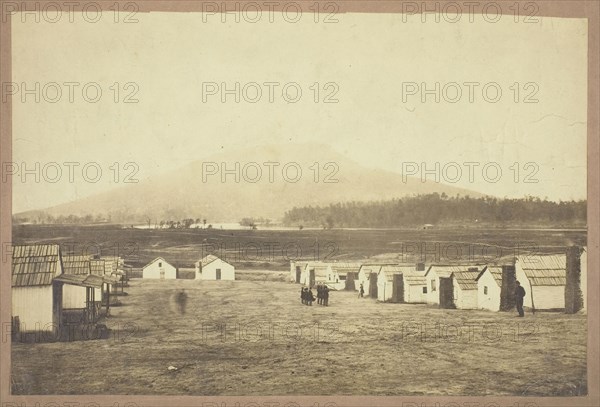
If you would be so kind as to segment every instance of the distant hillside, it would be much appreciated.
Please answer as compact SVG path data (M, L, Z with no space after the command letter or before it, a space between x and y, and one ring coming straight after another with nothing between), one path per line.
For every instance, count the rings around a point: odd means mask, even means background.
M194 162L175 171L120 187L110 191L38 211L29 211L15 215L20 219L26 218L33 220L45 213L56 217L73 215L109 219L113 222L133 223L188 218L204 218L212 222L237 222L244 217L282 219L286 211L294 207L322 205L339 202L385 200L399 197L437 192L453 196L457 194L481 197L480 193L430 181L423 183L419 178L409 177L404 183L401 174L364 167L324 145L302 144L285 146L267 146L223 152L201 161ZM235 174L228 174L223 183L219 166L224 162L227 169L239 173L239 180L234 180ZM217 163L218 174L212 176L208 170L215 170L215 166L206 163ZM284 179L283 168L286 163L288 180ZM267 162L278 163L278 167L262 164ZM302 173L297 176L295 169L299 167ZM235 171L235 163L239 163L239 171ZM271 180L269 176L269 168L273 168ZM337 180L336 184L324 180ZM317 166L319 169L318 176L315 180ZM257 173L257 166L262 173Z

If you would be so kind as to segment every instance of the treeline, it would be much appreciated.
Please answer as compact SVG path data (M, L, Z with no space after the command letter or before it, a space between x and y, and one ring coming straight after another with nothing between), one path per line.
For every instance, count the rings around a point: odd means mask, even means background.
M562 225L585 224L587 216L587 200L555 202L532 197L517 199L501 199L489 197L474 198L459 195L451 197L444 194L433 193L429 194L377 202L353 202L332 204L328 206L295 207L285 213L283 223L289 226L308 226L328 228L339 227L396 227L461 223L466 224L482 223L519 224L558 224Z
M90 214L81 216L75 215L69 215L67 216L63 215L55 216L44 213L40 213L32 216L12 216L12 220L13 224L29 224L27 223L36 224L83 224L102 223L111 222L111 216L93 215Z

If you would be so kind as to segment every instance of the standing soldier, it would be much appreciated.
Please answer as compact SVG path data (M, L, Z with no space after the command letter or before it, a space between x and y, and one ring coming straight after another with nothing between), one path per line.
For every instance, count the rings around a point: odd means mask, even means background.
M521 286L519 281L516 281L515 297L516 301L516 307L519 315L517 316L522 317L524 317L523 302L524 304L524 297L526 294L524 288Z
M315 298L313 294L312 289L307 289L307 301L309 306L312 306L312 302L313 302Z
M187 299L187 295L183 289L178 292L176 296L176 300L178 307L179 311L182 315L185 314Z
M359 294L359 298L363 298L364 296L364 287L362 282L360 285Z
M305 304L305 297L306 299L305 292L305 288L303 287L301 287L301 300L302 304Z
M322 304L322 287L321 283L318 283L317 286L316 291L317 289L317 304Z
M329 288L325 285L323 289L323 301L325 306L328 306L329 294Z

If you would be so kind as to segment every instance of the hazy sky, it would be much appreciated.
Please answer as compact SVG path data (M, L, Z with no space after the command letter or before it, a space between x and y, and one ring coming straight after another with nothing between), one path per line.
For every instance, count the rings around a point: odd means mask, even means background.
M426 162L428 168L456 161L464 171L456 185L499 196L521 197L527 194L554 199L586 198L587 52L587 20L543 18L537 23L515 23L510 17L493 24L476 17L473 23L464 18L458 23L422 23L419 16L406 18L399 14L342 14L334 24L315 23L308 14L292 25L276 14L274 22L238 23L196 13L138 13L138 24L114 23L108 15L92 25L79 18L53 23L20 22L15 16L12 23L13 81L32 90L39 81L41 98L38 104L30 94L23 104L19 92L13 100L13 161L26 164L80 162L70 183L64 165L60 181L13 178L13 212L46 207L115 187L111 163L135 162L140 170L135 177L140 180L229 149L272 143L326 143L365 166L401 172L405 162ZM256 89L250 86L237 104L231 94L223 104L220 93L202 96L208 82L225 83L228 88L253 82L260 84L262 99L252 104ZM82 179L81 166L88 162L97 162L104 172L99 182L93 184ZM97 103L83 101L82 86L93 81L103 90ZM486 181L480 169L487 163L496 163L504 171L497 182ZM294 82L303 92L297 103L288 103L282 95L282 86ZM440 103L430 94L424 103L411 82L434 90L436 82L440 85ZM138 104L122 101L136 87L123 88L127 82L136 83ZM56 96L51 82L59 83L63 94L55 104L48 101ZM465 162L478 162L471 184ZM338 103L323 103L323 99L334 89ZM270 104L267 82L275 82L274 100ZM78 82L71 104L67 82ZM521 168L517 181L511 167L516 161ZM474 82L474 101L470 103L468 83ZM314 83L320 84L319 103L315 103ZM492 103L497 87L503 92L498 102ZM116 104L113 83L121 84ZM295 87L287 87L289 99L295 98ZM537 183L522 182L530 172ZM459 84L463 97L457 98L454 83ZM88 87L88 97L95 97L94 87ZM481 89L488 83L487 90L487 102ZM120 182L128 171L121 168ZM487 179L496 177L492 167ZM453 170L445 175L454 179Z

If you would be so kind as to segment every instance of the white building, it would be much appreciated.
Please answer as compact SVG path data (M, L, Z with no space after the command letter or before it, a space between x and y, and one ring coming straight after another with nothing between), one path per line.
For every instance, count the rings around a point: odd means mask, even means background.
M360 286L363 286L365 296L370 296L373 298L378 298L377 280L377 276L381 269L385 265L395 265L393 264L386 264L368 263L366 264L362 264L359 270L357 283L355 285L356 290L360 290ZM375 284L374 287L371 287L372 280Z
M219 258L213 255L208 255L195 263L195 271L196 269L195 279L200 280L210 280L214 281L219 280L235 280L235 270L234 266Z
M62 273L60 249L58 245L36 245L14 246L12 256L12 277L11 281L12 305L12 310L11 314L13 318L18 318L20 332L26 332L43 331L57 333L61 325L62 303L62 283L53 280Z
M502 275L502 266L494 265L489 265L480 272L477 278L477 282L478 292L477 296L478 300L478 308L493 311L500 311L501 301Z
M302 273L306 267L307 263L309 262L297 261L290 261L290 282L299 284L301 280Z
M478 309L478 291L477 278L481 271L476 267L468 267L466 270L452 272L453 294L453 299L455 308L460 309Z
M306 266L302 273L300 283L308 287L314 287L318 283L326 283L331 273L330 268L328 263L318 261L316 262L309 262Z
M334 262L329 264L329 266L326 284L332 289L337 290L355 290L356 282L361 264L357 263L343 262Z
M142 275L144 279L177 279L177 271L175 267L168 263L163 257L158 257L143 267L142 271Z
M68 284L63 287L63 309L84 309L87 307L88 295L88 287L75 285L70 285ZM91 274L90 261L91 260L90 256L72 255L62 255L63 273L70 276L86 276Z
M403 272L404 294L404 302L409 303L426 303L428 290L427 284L425 276L427 270L416 270L408 272Z
M565 309L566 263L566 254L552 254L554 255L518 256L515 263L516 278L525 290L526 294L524 298L524 306L538 310Z

